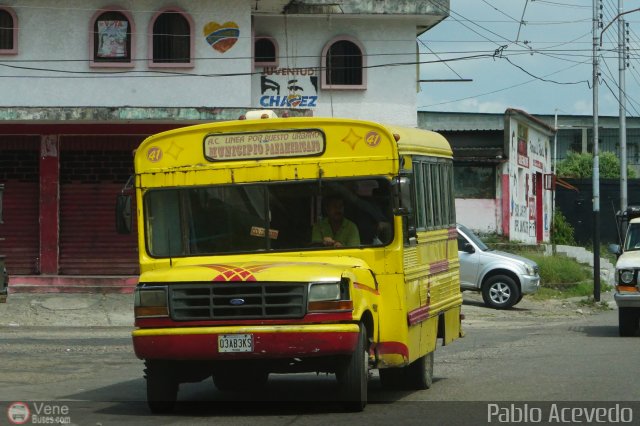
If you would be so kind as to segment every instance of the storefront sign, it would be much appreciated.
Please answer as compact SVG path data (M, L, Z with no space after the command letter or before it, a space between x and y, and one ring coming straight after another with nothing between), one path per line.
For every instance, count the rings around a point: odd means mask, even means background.
M527 155L527 146L526 141L518 139L518 152L517 161L520 166L527 168L529 167L529 159Z
M238 160L289 157L313 156L323 154L325 147L325 139L322 131L315 129L281 131L258 133L226 134L213 134L206 137L204 141L204 147L205 157L210 161Z
M517 144L517 164L523 167L529 168L528 143L528 128L522 125L518 125Z

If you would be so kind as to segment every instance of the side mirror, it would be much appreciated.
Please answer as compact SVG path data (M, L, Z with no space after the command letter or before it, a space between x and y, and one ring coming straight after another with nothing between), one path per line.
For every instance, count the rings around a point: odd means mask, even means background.
M467 253L471 254L475 253L475 249L474 248L471 244L471 243L468 242L464 244L464 246L463 251Z
M407 230L407 237L409 245L410 246L412 247L417 245L417 232L415 227L410 225Z
M394 200L394 210L393 208L394 215L403 216L408 216L412 213L411 207L412 203L411 196L411 181L409 177L405 176L399 176L394 179L392 183L393 196Z
M616 255L616 256L620 256L622 253L621 246L617 244L609 244L608 249L609 252Z
M132 199L130 195L121 194L117 196L116 205L115 217L116 229L117 233L122 234L130 234L132 227Z

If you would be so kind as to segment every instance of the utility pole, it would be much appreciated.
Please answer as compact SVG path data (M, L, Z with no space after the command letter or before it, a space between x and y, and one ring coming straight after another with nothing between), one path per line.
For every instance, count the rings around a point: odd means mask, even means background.
M592 78L593 88L593 222L594 230L593 234L594 272L594 286L593 295L596 302L600 302L600 202L599 179L599 150L598 146L599 142L598 125L598 97L599 75L599 61L598 56L599 34L600 23L598 5L599 0L593 0L593 74Z
M623 212L626 210L628 204L627 181L627 149L626 126L626 103L625 80L626 47L625 38L625 24L624 20L621 16L618 20L618 51L619 73L619 134L620 156L620 211ZM623 13L623 0L618 0L618 13L620 17Z
M554 117L554 142L552 164L552 180L553 178L552 189L553 193L552 198L551 221L552 227L551 225L552 232L555 232L555 227L556 195L556 190L557 166L557 145L558 123L558 109L556 107ZM556 236L552 234L552 238L554 241L552 245L552 252L555 257L556 254L556 244L555 242Z

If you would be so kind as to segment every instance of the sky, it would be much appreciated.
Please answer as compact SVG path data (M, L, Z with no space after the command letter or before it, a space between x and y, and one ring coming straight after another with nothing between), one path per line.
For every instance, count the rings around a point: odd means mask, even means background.
M456 80L471 79L473 82L423 82L418 97L418 109L422 111L473 112L503 113L507 108L518 108L533 114L552 114L593 115L592 75L593 71L593 4L591 0L450 0L450 16L418 38L421 55L420 79L425 80L452 79ZM601 79L598 88L598 115L619 116L618 24L614 21L618 13L618 0L601 0L603 28L613 22L602 34L602 46L599 50ZM640 17L640 10L623 16L629 24L629 68L625 70L626 117L640 117ZM625 12L640 8L640 2L636 0L625 0L622 7Z

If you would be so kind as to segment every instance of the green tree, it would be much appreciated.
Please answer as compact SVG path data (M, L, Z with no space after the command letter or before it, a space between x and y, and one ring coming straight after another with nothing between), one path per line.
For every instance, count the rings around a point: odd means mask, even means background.
M569 152L567 158L557 163L557 175L562 178L590 178L593 173L593 155L590 153L583 153ZM599 172L601 178L620 178L620 163L618 158L614 152L602 152L599 157ZM635 178L635 171L627 166L627 174L628 178Z
M576 243L574 237L574 229L572 225L567 221L565 217L560 210L556 207L554 215L553 225L552 229L551 238L552 243L556 244L567 245L575 245Z

